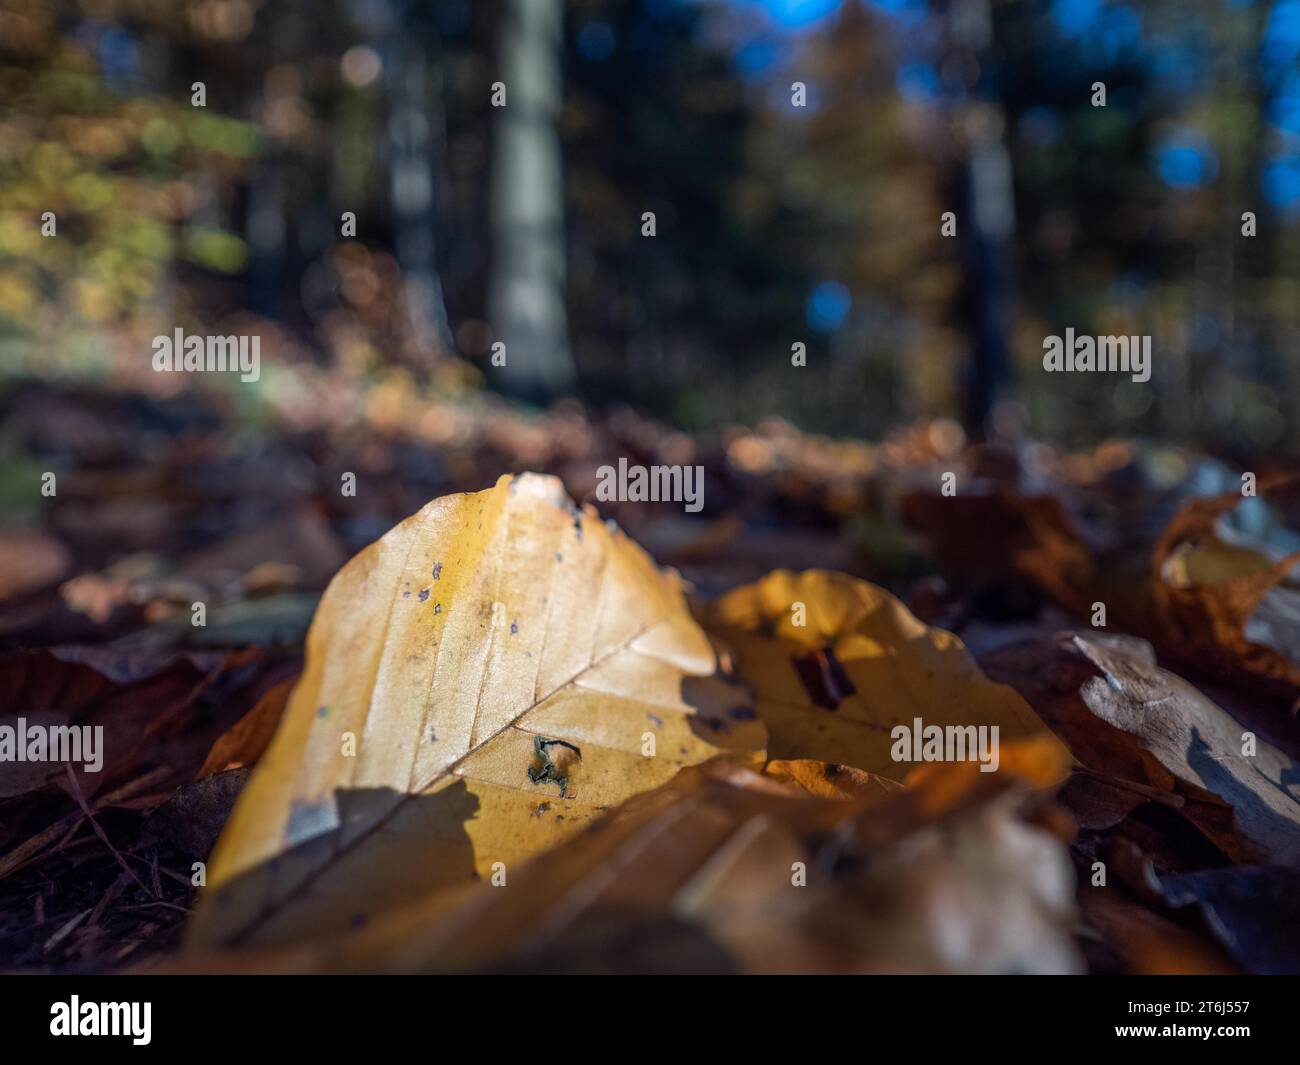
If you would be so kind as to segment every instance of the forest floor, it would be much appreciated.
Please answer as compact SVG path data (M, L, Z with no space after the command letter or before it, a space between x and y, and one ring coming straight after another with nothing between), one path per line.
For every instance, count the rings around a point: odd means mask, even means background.
M1090 972L1300 971L1300 722L1300 609L1288 570L1300 542L1300 495L1285 465L1249 467L1171 447L1118 440L1072 455L1035 445L971 447L951 422L920 423L876 443L809 436L778 420L700 440L622 409L594 418L572 403L538 415L483 396L413 405L399 395L379 395L343 426L289 419L249 421L218 396L166 400L45 383L10 385L0 403L0 721L19 715L105 726L107 759L98 775L8 765L0 782L0 969L103 972L170 956L196 897L190 869L207 856L276 715L301 668L304 636L322 590L347 559L435 497L491 487L504 472L555 473L576 502L592 502L661 563L679 569L701 601L776 569L837 569L890 589L924 622L956 633L990 678L1012 685L1086 764L1059 796L1075 825L1070 846L1080 885L1077 944ZM1136 726L1137 746L1117 755L1102 737L1125 724L1093 701L1088 681L1100 677L1119 692L1137 676L1163 693L1144 700L1143 729L1252 732L1271 754L1257 778L1225 780ZM693 515L675 503L596 502L597 469L623 455L632 463L704 466L704 509ZM1100 859L1116 888L1100 901L1086 889ZM1063 632L1096 639L1071 645Z

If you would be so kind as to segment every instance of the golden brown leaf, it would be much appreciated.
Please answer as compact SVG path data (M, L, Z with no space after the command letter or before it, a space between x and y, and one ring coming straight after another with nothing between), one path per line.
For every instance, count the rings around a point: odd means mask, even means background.
M1001 765L1047 788L1065 780L1072 758L1016 691L986 679L956 636L918 621L894 596L862 580L814 569L801 574L778 570L760 581L728 593L705 611L705 625L736 653L738 673L757 695L756 707L769 732L769 753L776 758L810 758L845 764L901 782L917 762L894 760L892 730L899 725L912 729L919 718L925 725L998 728Z
M607 808L670 779L679 768L727 752L742 760L762 760L765 735L742 688L719 674L716 654L688 611L678 578L660 571L636 545L588 511L575 510L553 477L503 477L492 490L437 499L355 557L330 583L310 629L306 664L275 738L255 771L213 855L206 890L191 928L191 942L283 942L367 922L390 907L509 868L569 835Z
M896 792L902 785L888 778L860 770L850 766L807 759L784 760L776 759L768 763L764 770L765 776L800 788L814 797L833 799L865 799L873 796L880 797Z

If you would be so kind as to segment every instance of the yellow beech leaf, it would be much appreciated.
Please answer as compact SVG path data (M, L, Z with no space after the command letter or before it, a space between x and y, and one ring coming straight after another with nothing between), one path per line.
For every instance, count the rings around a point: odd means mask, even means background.
M769 755L775 759L811 759L844 764L898 781L930 761L965 760L998 767L1046 788L1061 783L1074 763L1068 751L1012 688L987 680L955 634L925 625L893 596L874 585L843 574L812 570L801 573L777 570L756 583L735 589L704 610L704 625L734 651L739 674L756 695L756 708L769 732ZM942 752L931 744L935 727L942 731Z
M554 477L504 477L491 490L437 499L356 556L335 576L320 602L308 636L306 663L274 738L241 796L209 862L208 884L190 928L190 945L283 943L365 923L391 907L482 878L507 878L512 865L566 837L609 807L668 781L680 767L723 755L761 764L766 736L744 688L722 675L711 643L689 613L681 582L593 512L574 508Z

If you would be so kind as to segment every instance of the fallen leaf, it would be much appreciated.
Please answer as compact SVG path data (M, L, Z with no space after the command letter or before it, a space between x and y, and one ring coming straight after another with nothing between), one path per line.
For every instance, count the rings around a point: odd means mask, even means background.
M1050 694L1043 699L1041 687L1025 689L1036 707L1047 717L1084 766L1110 779L1096 782L1115 797L1111 815L1084 827L1108 827L1143 802L1168 796L1186 818L1236 862L1270 861L1293 865L1300 862L1300 767L1291 756L1253 733L1254 753L1246 753L1247 732L1234 718L1185 680L1159 666L1149 645L1132 638L1074 632L1057 636L1054 653L1041 652L1039 670L1049 681ZM994 663L986 659L986 667L1003 676Z
M16 728L19 717L28 724L65 725L91 729L70 763L0 761L0 881L58 849L62 841L84 821L84 811L77 793L94 811L110 808L144 811L159 806L177 786L193 778L216 737L272 683L285 665L254 649L237 653L126 652L101 646L65 646L0 656L0 725Z
M152 835L169 842L192 860L203 861L207 859L228 818L239 793L251 772L246 768L236 768L215 773L187 783L176 789L172 796L149 814L147 824Z
M1181 804L1182 800L1174 795L1174 778L1122 731L1099 721L1082 698L1081 691L1097 670L1057 629L1034 634L979 656L979 663L987 676L1014 688L1062 740L1086 772L1073 774L1060 793L1061 802L1073 812L1083 830L1103 830L1118 824L1135 808L1154 799ZM1133 637L1095 633L1093 638L1154 667L1155 659L1150 645Z
M903 786L896 781L849 766L807 759L785 760L777 759L768 763L764 770L764 776L799 787L810 795L821 798L838 799L860 799L891 794Z
M689 613L680 582L589 509L575 510L554 477L503 477L491 490L437 499L355 557L332 581L311 624L304 674L293 690L278 732L253 774L212 857L206 890L190 929L191 943L280 942L370 920L392 906L508 868L573 833L605 809L671 778L678 768L726 753L747 761L762 760L765 734L742 687L721 675L714 650Z
M1072 870L1061 841L1017 816L1022 797L1009 778L945 767L953 778L863 798L820 798L742 767L717 763L685 769L663 787L635 797L581 834L523 866L502 889L480 884L451 909L411 907L366 929L319 946L309 959L297 954L293 965L327 971L722 972L1075 972L1081 965L1070 936L1074 915Z
M927 726L960 729L970 758L976 756L976 733L967 727L997 729L999 763L1049 788L1068 775L1071 756L1014 690L986 679L956 636L918 621L894 596L864 581L819 569L798 574L779 570L760 581L728 593L702 612L707 627L736 654L738 673L757 695L756 707L769 733L769 754L775 758L810 758L845 764L901 782L916 764L909 748L905 759L893 758L896 726L914 731L918 718Z
M213 745L199 771L199 777L204 778L230 770L255 764L267 747L283 715L291 690L297 679L296 675L283 681L267 690L260 700L229 730L221 735Z
M1134 737L1138 744L1184 785L1188 799L1198 799L1196 789L1227 802L1233 816L1227 825L1213 804L1190 801L1182 811L1236 861L1266 860L1292 864L1300 863L1300 768L1288 754L1252 734L1253 751L1246 751L1247 735L1240 725L1187 681L1157 666L1076 632L1070 639L1101 673L1084 683L1082 698L1097 717Z
M155 765L170 764L184 774L181 752L211 746L204 736L226 726L219 713L199 715L194 711L201 698L219 689L227 696L247 678L243 667L260 668L258 651L229 655L224 653L128 652L93 646L70 646L0 655L0 724L15 726L20 717L32 724L102 727L99 769L90 772L77 765L79 784L88 796L116 786ZM62 764L7 762L0 762L0 796L15 796L51 782L60 787L64 771ZM223 698L223 711L238 713L236 700ZM201 753L190 764L190 772L197 766Z
M1300 559L1300 552L1276 558L1254 547L1225 540L1220 522L1244 502L1239 491L1208 498L1190 501L1174 516L1158 542L1153 559L1153 600L1164 640L1201 667L1229 674L1243 671L1268 681L1300 688L1300 660L1293 657L1300 630L1300 591L1290 579Z
M1092 553L1063 504L1055 496L1025 495L1003 484L987 490L946 497L927 491L913 491L902 500L903 515L908 523L928 536L945 568L974 580L1005 575L1008 570L1034 583L1067 609L1086 612L1091 601L1088 590L1096 585Z

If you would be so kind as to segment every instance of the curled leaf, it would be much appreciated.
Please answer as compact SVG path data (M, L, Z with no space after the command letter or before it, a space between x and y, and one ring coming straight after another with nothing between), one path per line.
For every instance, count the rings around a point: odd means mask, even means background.
M1219 522L1244 501L1238 492L1188 502L1172 519L1157 545L1154 557L1154 602L1165 640L1202 668L1211 667L1227 675L1244 672L1274 683L1300 687L1300 657L1295 656L1296 639L1300 634L1300 594L1290 577L1300 560L1300 552L1277 558L1255 547L1225 539Z
M1091 632L1067 632L998 651L982 661L992 675L1015 684L1064 740L1086 772L1074 778L1062 796L1086 829L1110 828L1143 803L1155 801L1178 811L1227 855L1237 861L1273 861L1295 866L1300 860L1300 768L1289 754L1249 729L1186 680L1159 666L1150 645L1134 638Z
M1189 683L1145 658L1127 652L1122 646L1077 632L1065 637L1096 670L1079 691L1091 714L1127 735L1168 774L1176 780L1188 801L1181 811L1235 861L1265 860L1300 866L1300 771L1292 757L1247 730Z

